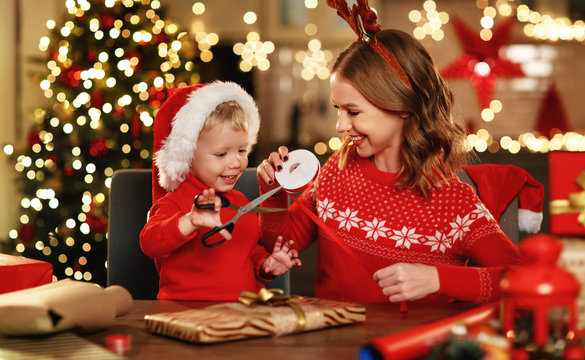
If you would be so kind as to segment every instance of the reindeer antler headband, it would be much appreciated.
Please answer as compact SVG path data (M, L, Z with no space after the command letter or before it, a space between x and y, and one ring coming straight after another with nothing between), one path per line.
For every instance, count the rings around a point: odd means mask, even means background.
M368 44L374 50L388 63L403 82L412 88L411 84L406 73L390 50L387 48L376 39L375 34L382 30L382 26L377 22L377 14L368 6L368 0L357 0L357 4L354 4L350 10L347 4L347 0L327 0L327 5L332 8L337 10L337 14L345 20L356 34L360 40Z

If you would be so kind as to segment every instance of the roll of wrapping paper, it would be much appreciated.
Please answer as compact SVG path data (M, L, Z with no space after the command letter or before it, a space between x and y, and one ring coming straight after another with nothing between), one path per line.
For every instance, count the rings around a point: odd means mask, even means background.
M360 349L358 356L359 360L390 359L398 359L403 360L419 358L428 355L431 351L433 346L443 341L450 332L456 323L464 323L468 327L472 327L480 324L489 319L493 319L497 318L499 311L499 303L495 302L466 311L454 316L449 317L400 332L376 338Z

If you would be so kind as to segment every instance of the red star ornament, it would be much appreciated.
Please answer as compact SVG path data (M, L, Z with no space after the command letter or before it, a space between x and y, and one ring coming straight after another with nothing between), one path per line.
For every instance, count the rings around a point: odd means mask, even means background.
M464 50L463 54L445 67L441 72L445 79L470 79L482 108L488 108L493 96L497 79L501 77L506 78L521 77L525 76L519 64L514 63L504 57L500 50L502 46L508 43L514 23L513 18L508 18L496 28L493 29L493 37L488 41L484 41L473 30L466 26L464 22L457 18L453 18L452 22L454 26L460 43Z

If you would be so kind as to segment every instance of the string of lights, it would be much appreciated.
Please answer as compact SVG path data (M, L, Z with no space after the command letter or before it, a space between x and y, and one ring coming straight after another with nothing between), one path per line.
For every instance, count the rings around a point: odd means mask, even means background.
M165 11L158 0L108 0L97 2L82 0L66 0L65 5L67 12L61 24L52 19L45 23L51 35L40 38L39 50L45 54L46 72L39 81L40 88L47 100L48 105L34 110L34 123L23 149L5 144L3 151L12 157L22 193L20 200L20 227L9 231L9 236L15 243L15 251L27 257L48 261L53 264L55 278L60 279L66 277L106 284L107 192L115 169L151 167L152 127L156 112L172 88L200 80L195 59L204 53L188 33L164 18ZM207 35L200 42L212 43Z
M67 13L62 21L48 20L46 25L51 34L40 39L39 50L44 53L45 73L37 80L48 105L33 110L35 124L28 135L25 149L6 144L2 150L14 160L14 168L20 178L21 190L19 227L8 232L18 253L33 258L48 260L55 265L55 276L105 283L106 264L94 259L105 259L107 232L107 193L114 170L122 168L151 167L152 127L157 110L173 87L199 82L198 64L214 61L213 48L220 40L219 35L207 32L200 16L205 14L206 6L201 0L192 4L194 19L190 32L165 19L165 12L159 0L66 0ZM479 16L478 42L493 42L499 26L505 19L513 17L524 24L524 34L545 41L585 41L585 24L581 21L573 22L540 14L513 0L476 0ZM508 135L496 140L486 129L480 128L468 136L469 150L516 153L520 152L585 151L585 136L577 132L557 132L553 134L525 133L515 138ZM290 75L309 82L327 81L334 52L324 47L317 24L310 22L304 26L307 48L291 53L291 67L302 69ZM241 19L250 29L243 41L233 43L233 52L241 58L240 71L270 71L270 57L279 50L274 42L264 41L257 27L258 15L253 11L245 11ZM414 9L407 16L414 26L413 35L420 40L445 41L445 27L457 23L454 16L439 10L440 1L427 0L422 3L422 10ZM481 119L487 123L497 122L499 114L506 105L504 100L489 97L481 109ZM316 154L326 154L338 149L342 139L334 135L327 140L318 140L312 145ZM477 60L474 75L484 79L494 72L489 62ZM306 11L314 11L320 3L316 0L304 0Z

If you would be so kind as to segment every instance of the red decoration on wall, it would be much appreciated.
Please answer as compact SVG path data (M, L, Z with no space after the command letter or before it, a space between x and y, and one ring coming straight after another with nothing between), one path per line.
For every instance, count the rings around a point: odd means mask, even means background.
M445 79L470 79L482 108L488 108L493 96L497 79L519 77L525 76L519 64L514 63L504 57L500 51L501 47L508 43L514 23L513 18L508 18L499 26L493 29L493 35L491 40L487 41L482 40L477 33L465 25L463 21L455 17L452 21L460 43L464 50L463 54L445 67L441 72Z
M536 129L539 133L552 139L555 133L563 133L569 131L569 127L566 113L557 89L555 84L553 82L543 99L540 109L537 122Z

